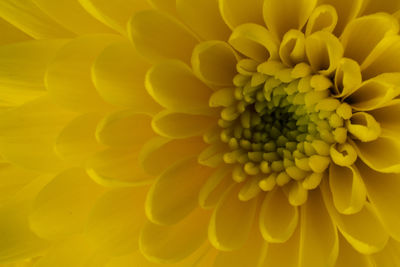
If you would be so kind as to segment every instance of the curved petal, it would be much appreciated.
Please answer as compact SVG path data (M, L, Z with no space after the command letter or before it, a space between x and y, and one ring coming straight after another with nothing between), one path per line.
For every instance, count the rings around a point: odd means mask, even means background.
M176 14L176 0L147 0L153 7L162 11L164 11L174 15Z
M299 267L320 266L334 266L338 255L338 236L336 228L329 215L324 204L319 190L315 190L310 192L308 201L301 207L301 225L299 257L300 257L299 263Z
M11 106L15 105L19 105L34 99L45 94L45 89L44 78L48 63L49 63L56 53L66 42L66 40L39 40L35 41L31 41L11 44L0 46L0 97L6 104Z
M400 183L399 174L387 174L374 171L361 162L357 165L367 189L367 194L369 200L383 224L386 230L391 236L397 240L400 240L400 231L398 226L400 223L400 213L399 206L394 204L400 201L400 194L398 193L400 189Z
M315 8L310 16L310 17L307 23L306 28L305 35L307 36L315 32L322 30L330 32L333 32L337 24L338 20L338 15L336 10L333 6L324 4L326 5L321 5Z
M124 110L118 111L109 114L101 120L96 129L96 137L99 142L106 145L116 147L124 147L139 146L154 137L155 135L151 127L151 118L148 114L139 113L133 110Z
M361 71L359 64L353 60L345 58L342 58L339 63L339 66L337 67L334 80L335 80L335 85L334 89L337 97L341 97L346 96L360 86L362 82L362 78Z
M328 32L324 31L320 31L311 35L306 38L306 53L309 60L311 66L313 70L322 74L329 74L336 70L339 64L341 58L343 54L343 48L339 40L335 36Z
M149 260L160 263L170 263L179 261L187 257L196 251L207 239L207 225L209 218L209 213L202 209L196 209L185 218L174 225L168 226L164 226L158 225L148 222L142 229L139 241L140 250Z
M382 135L386 136L386 135L394 137L398 136L400 132L400 100L396 99L389 104L383 107L369 111L369 115L370 113L376 120L380 125L382 129Z
M103 186L118 187L123 186L121 187L140 185L151 183L154 178L145 172L139 164L138 160L139 148L135 147L129 150L123 149L109 149L96 153L90 158L88 160L86 164L87 172L92 179Z
M269 59L278 59L278 49L279 45L278 42L266 28L260 25L249 23L246 24L243 24L235 28L232 34L229 39L229 43L238 51L246 56L259 62L263 62Z
M358 252L341 236L343 235L339 235L339 254L335 267L349 267L358 266L369 267L373 267L375 266L373 262L369 256Z
M397 240L390 239L388 243L384 249L380 252L373 255L372 257L374 262L375 262L375 266L396 266L400 264L400 260L399 256L400 250L400 244Z
M263 0L250 0L246 2L233 0L218 0L220 12L226 24L233 30L238 26L242 24L249 23L254 23L262 25L264 24L263 19L262 12Z
M363 12L363 14L369 14L379 12L383 12L392 13L400 9L400 4L398 1L394 0L383 0L379 1L366 1L367 3L365 8Z
M288 241L292 236L298 225L299 217L298 207L291 205L288 201L287 197L279 187L278 189L268 192L261 207L260 214L260 219L259 224L262 235L265 240L271 243L284 243Z
M128 24L128 31L131 39L140 53L152 62L158 62L167 59L178 59L188 63L190 62L191 54L193 49L198 42L198 40L184 25L175 19L167 15L155 10L149 10L136 13L131 19Z
M305 58L305 39L304 35L301 31L295 30L289 30L283 37L283 39L280 45L279 54L281 59L283 63L290 67L297 65L299 63L304 62Z
M25 104L17 108L1 113L0 118L0 154L7 160L23 167L30 169L45 171L57 171L64 167L64 162L55 154L54 146L57 137L59 133L65 126L69 122L76 117L76 114L62 109L46 97L42 97L34 101Z
M181 159L191 156L197 155L207 146L204 142L201 137L197 137L180 139L170 139L162 137L155 137L144 144L139 155L139 160L142 166L146 172L152 175L160 175L164 171L170 166Z
M130 188L120 188L114 189L104 194L98 199L89 215L88 221L86 225L84 234L92 244L99 251L115 256L128 253L138 248L138 240L140 231L146 221L146 218L143 205L146 195L148 191L148 187L139 186Z
M208 233L209 239L213 246L220 250L227 251L238 249L245 243L249 236L255 217L258 199L257 197L245 202L240 200L239 199L238 195L242 186L239 184L233 184L230 188L224 195L214 210L210 223Z
M364 207L359 212L349 215L339 214L333 204L327 184L323 184L322 189L325 204L334 222L345 238L353 247L354 249L363 254L371 254L382 250L388 241L389 236L376 214L371 204L365 203Z
M88 157L104 147L96 141L95 134L96 128L98 123L102 117L102 115L97 113L88 113L79 116L66 125L58 135L55 144L55 150L60 157L72 164L78 165L82 165Z
M366 143L358 141L353 142L353 146L356 150L359 157L366 164L371 168L377 171L386 173L395 172L400 172L400 143L397 138L389 137L385 137L381 136L381 137L371 142Z
M2 32L2 36L0 38L0 44L2 45L15 43L22 42L30 40L32 40L32 37L31 37L13 25L8 22L3 18L0 18L0 32Z
M50 95L54 100L57 103L73 110L79 110L90 111L102 109L108 107L107 103L99 96L93 84L91 76L91 68L93 63L100 52L111 43L118 41L122 38L116 35L109 35L104 34L100 35L90 35L78 38L71 41L58 51L52 62L48 66L45 79L46 85Z
M79 35L85 34L107 32L112 32L112 30L104 25L93 17L83 9L78 0L66 1L61 2L61 1L56 2L51 0L33 0L34 3L50 17L64 27L69 30Z
M152 125L155 132L162 136L175 139L178 138L186 138L195 136L199 136L205 133L216 124L217 120L216 118L207 116L199 115L194 115L181 113L177 113L166 110L161 112L154 117L152 121Z
M30 224L34 232L42 238L51 239L61 239L69 236L82 230L86 222L88 215L96 200L100 195L104 189L92 181L87 175L83 169L75 168L63 172L57 176L41 190L35 200L30 217Z
M203 42L196 46L192 55L192 66L194 73L202 79L206 83L217 86L233 86L233 78L237 73L236 69L237 59L234 51L227 43L220 41L209 41L207 42Z
M160 104L170 110L181 112L199 114L210 114L210 109L208 105L208 100L211 95L212 91L194 75L189 67L181 61L166 61L159 64L150 69L146 77L146 88L150 95Z
M219 11L218 2L215 0L205 0L201 1L193 0L176 0L176 8L179 15L188 26L195 32L205 40L227 40L230 33L230 30L224 22Z
M114 29L122 33L126 33L126 26L129 19L135 12L145 9L149 7L146 0L117 0L111 2L107 0L78 0L82 7L95 18Z
M185 218L198 204L198 197L201 187L210 175L212 169L201 165L197 161L195 157L190 157L175 164L160 175L151 188L146 201L146 213L148 218L153 222L159 224L173 224Z
M133 108L138 111L149 112L156 112L160 110L159 106L150 96L146 90L144 85L146 72L150 68L150 64L143 59L135 52L135 48L127 41L115 43L105 48L96 59L92 68L93 82L99 94L105 101L118 106Z
M64 28L56 22L54 21L37 6L33 2L32 0L23 1L15 0L4 0L0 2L0 16L7 21L29 35L37 39L42 39L61 38L72 37L75 35Z
M384 37L397 34L399 30L399 26L396 20L388 14L381 13L371 15L358 18L350 22L345 29L340 39L344 48L344 56L352 59L356 61L361 65L368 56L378 44L378 43L382 41Z
M358 113L353 113L351 118L346 122L346 127L349 133L350 133L357 139L363 142L368 142L376 140L381 134L381 128L379 123L375 119L375 118L368 113L364 112L356 112Z
M361 177L356 167L355 166L345 167L341 167L334 164L331 164L329 171L329 181L330 189L332 193L333 201L335 207L340 213L345 214L353 214L359 212L363 207L366 202L366 189Z
M277 37L281 39L285 33L291 29L301 30L306 23L317 3L317 0L300 0L296 1L290 0L264 0L263 12L264 20L269 30Z

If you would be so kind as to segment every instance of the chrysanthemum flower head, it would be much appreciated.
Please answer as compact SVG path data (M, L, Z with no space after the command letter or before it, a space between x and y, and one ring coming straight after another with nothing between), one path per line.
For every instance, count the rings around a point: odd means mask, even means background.
M0 104L0 262L5 266L140 266L291 267L400 266L400 142L399 138L400 108L400 38L399 34L400 1L282 0L135 0L71 0L58 2L49 0L2 0L0 4Z

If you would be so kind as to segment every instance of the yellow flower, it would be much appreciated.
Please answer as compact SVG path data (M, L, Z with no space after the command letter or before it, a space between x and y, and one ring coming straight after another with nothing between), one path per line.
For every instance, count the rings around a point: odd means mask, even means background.
M67 0L0 0L0 266L19 266L51 267L58 266L140 266L291 267L400 266L400 126L400 37L399 32L400 2L393 0L320 0L147 0Z

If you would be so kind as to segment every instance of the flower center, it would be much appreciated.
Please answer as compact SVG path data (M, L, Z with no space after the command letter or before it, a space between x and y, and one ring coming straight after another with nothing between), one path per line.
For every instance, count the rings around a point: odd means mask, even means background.
M350 119L352 112L350 106L333 97L330 90L332 83L329 78L321 75L305 75L297 78L293 70L274 68L270 68L274 62L267 62L259 65L252 61L252 68L242 69L242 65L251 65L248 58L238 63L239 74L234 78L235 89L233 102L222 110L219 122L221 129L220 140L228 145L229 151L224 154L223 159L225 163L234 165L233 177L235 181L242 182L249 178L256 179L259 188L265 191L270 191L276 186L284 186L295 181L301 183L303 188L307 190L316 188L319 184L331 161L331 149L342 152L340 156L347 157L346 152L342 147L347 139L346 123ZM273 76L270 69L274 70Z

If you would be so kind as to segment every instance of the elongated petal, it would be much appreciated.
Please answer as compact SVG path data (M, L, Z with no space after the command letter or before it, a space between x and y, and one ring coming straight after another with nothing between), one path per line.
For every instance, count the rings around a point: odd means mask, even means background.
M192 210L196 208L198 201L198 197L201 187L210 175L212 169L201 165L197 161L195 157L190 157L175 164L165 171L156 181L151 188L146 201L146 212L147 216L152 222L160 224L174 224L186 217Z
M245 3L245 2L233 0L218 0L220 11L223 18L226 24L232 29L236 28L238 26L245 23L254 23L264 25L262 13L263 0L251 0Z
M354 249L363 254L369 254L377 252L383 249L387 242L389 237L372 206L368 203L357 213L349 215L343 215L337 212L336 208L335 208L326 183L322 188L323 195L326 206L334 222L346 240L352 245ZM364 222L361 225L360 222ZM375 229L372 232L371 229Z
M372 258L376 265L374 266L396 266L400 264L400 260L399 256L400 250L400 243L394 239L390 239L384 250L380 252L373 255Z
M50 0L33 0L34 3L49 16L55 21L70 31L80 35L85 34L107 32L112 32L112 30L94 18L80 5L79 0L65 1L61 2L57 2ZM73 13L73 16L69 15Z
M395 100L390 103L390 104L385 106L381 108L375 109L369 112L377 121L380 125L382 129L382 134L385 135L389 135L395 137L400 133L400 102L399 100Z
M151 61L156 62L166 59L179 59L188 63L190 62L191 53L194 47L198 42L197 38L181 23L175 19L165 14L155 10L150 10L136 13L128 23L128 28L129 34L135 46L141 54Z
M211 208L216 205L233 182L232 178L231 167L224 166L215 170L215 172L208 178L206 182L202 187L199 194L199 203L202 208Z
M80 4L84 7L87 12L100 21L114 29L122 33L126 33L126 25L130 17L136 12L150 7L145 0L119 0L111 2L106 0L78 0Z
M107 108L107 104L98 94L93 84L91 76L91 68L94 61L101 51L110 44L120 40L120 37L116 35L102 35L89 35L75 39L67 44L57 52L57 54L48 67L46 75L46 85L50 95L57 103L73 110L77 110L92 111Z
M87 220L88 214L97 198L103 191L101 187L92 181L83 169L77 168L63 172L52 180L52 182L45 186L40 192L36 198L30 218L30 223L33 230L41 237L51 239L65 238L74 233L81 231Z
M66 40L43 40L39 41L31 41L5 45L0 47L0 98L10 106L22 104L45 94L44 78L46 70L48 64L55 54L66 42Z
M342 236L343 235L339 235L339 254L338 259L336 263L336 267L348 267L359 266L372 267L375 265L374 264L371 258L367 255L362 254L355 250Z
M144 84L144 78L147 71L151 66L138 55L133 46L129 42L125 41L113 44L104 49L96 59L92 67L93 81L100 96L106 101L112 104L119 106L132 108L138 111L153 112L160 110L159 105L155 103L146 90Z
M0 43L1 45L8 44L31 40L33 38L28 35L19 29L2 18L0 18L0 30L2 33L2 35L0 39Z
M220 250L229 251L237 249L243 245L247 239L254 221L258 198L254 198L246 202L239 200L238 195L242 185L232 185L230 189L225 194L218 204L214 211L209 227L208 233L209 239L213 246Z
M229 29L222 19L221 15L219 11L218 2L214 0L205 0L201 1L191 0L178 0L176 3L176 7L180 17L181 17L186 24L190 26L190 28L204 39L207 40L226 40L230 33Z
M200 209L196 209L184 219L180 221L176 224L171 226L164 226L158 225L148 222L142 230L139 241L140 251L149 259L161 263L166 263L179 261L195 252L206 240L207 236L207 223L209 219L209 212Z
M398 1L394 0L384 0L376 2L374 1L369 1L367 2L365 10L362 12L365 14L369 14L379 12L383 12L392 13L400 9L400 4Z
M301 208L301 220L300 257L299 267L318 266L334 266L338 255L338 236L336 228L331 219L324 205L320 192L318 190L310 192L308 201Z
M400 240L400 232L398 226L400 222L400 214L398 205L394 205L400 198L398 191L400 187L399 174L387 174L374 171L362 163L358 163L358 167L367 189L368 198L375 209L378 216L384 224L385 228L391 236L397 240Z
M271 243L283 243L289 240L293 234L297 227L298 222L299 218L298 208L290 204L286 196L282 190L278 189L268 193L262 205L260 213L260 219L259 223L261 232L264 239Z
M0 16L10 23L14 25L29 35L37 39L61 38L72 37L75 35L64 28L60 25L54 21L37 6L33 2L32 0L23 1L15 0L5 0L0 2Z
M263 10L264 20L266 24L270 31L280 39L282 38L285 33L291 29L297 29L299 30L303 28L317 3L317 0L301 0L297 1L289 0L265 0Z

